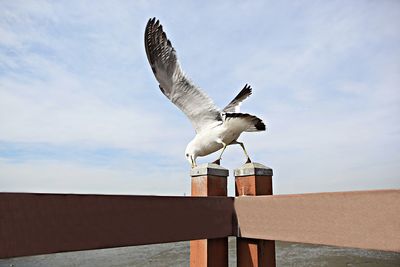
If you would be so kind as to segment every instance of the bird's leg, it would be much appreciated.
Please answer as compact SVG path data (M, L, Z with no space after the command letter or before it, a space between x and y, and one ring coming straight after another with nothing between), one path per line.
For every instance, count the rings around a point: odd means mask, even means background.
M219 157L217 157L219 158L212 163L214 163L220 165L220 162L222 155L224 152L227 146L224 142L220 141L221 144L222 142L223 147Z
M192 166L192 169L196 167L197 167L197 165L195 160L192 156L190 157L192 165L191 163Z
M243 143L242 142L238 142L237 140L234 141L230 144L239 144L242 148L247 158L247 159L246 163L251 163L250 157L249 156L245 148Z

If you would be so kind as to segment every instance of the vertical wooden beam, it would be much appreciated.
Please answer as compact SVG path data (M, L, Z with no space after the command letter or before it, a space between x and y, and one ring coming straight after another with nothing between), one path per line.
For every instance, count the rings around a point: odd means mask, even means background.
M230 174L228 170L216 164L203 164L191 170L192 183L191 184L191 190L192 196L227 196L227 176ZM190 267L201 267L210 266L223 267L228 266L228 237L223 238L196 240L190 241Z
M236 196L246 196L269 195L273 195L272 184L272 176L273 174L272 169L258 163L248 163L235 170L235 186ZM257 267L276 267L275 254L275 241L271 240L264 240L240 238L240 229L238 229L237 248L237 267L246 267L250 266Z

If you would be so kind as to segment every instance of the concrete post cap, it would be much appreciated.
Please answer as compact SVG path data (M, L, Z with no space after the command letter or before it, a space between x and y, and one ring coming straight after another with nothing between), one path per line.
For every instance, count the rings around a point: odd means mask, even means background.
M272 176L273 174L273 170L270 168L259 163L255 163L251 162L253 163L247 163L242 166L239 168L234 170L234 173L235 177L246 176L254 175L259 176Z
M191 168L190 174L192 177L199 176L209 175L227 177L229 174L229 170L224 168L219 165L212 163L206 163L204 164L198 165L198 166L192 169Z

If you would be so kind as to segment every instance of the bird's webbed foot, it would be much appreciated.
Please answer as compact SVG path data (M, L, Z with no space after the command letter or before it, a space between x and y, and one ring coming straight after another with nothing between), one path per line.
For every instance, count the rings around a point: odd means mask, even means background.
M245 164L251 163L252 162L250 158L248 156L246 163Z

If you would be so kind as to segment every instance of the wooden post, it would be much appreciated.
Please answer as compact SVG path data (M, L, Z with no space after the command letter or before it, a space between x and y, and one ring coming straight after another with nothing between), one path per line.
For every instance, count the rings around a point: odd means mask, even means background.
M216 164L203 164L191 170L192 183L191 184L191 190L192 196L227 196L227 176L230 174L228 170ZM223 238L196 240L190 241L190 267L201 267L210 266L223 267L228 266L228 237Z
M258 163L248 163L235 170L235 186L236 196L246 196L269 195L273 195L272 186L272 176L273 174L272 169ZM246 267L250 266L257 267L276 267L275 254L275 241L269 240L260 240L256 239L240 238L240 228L238 229L237 248L237 267Z

